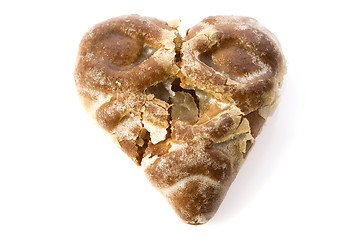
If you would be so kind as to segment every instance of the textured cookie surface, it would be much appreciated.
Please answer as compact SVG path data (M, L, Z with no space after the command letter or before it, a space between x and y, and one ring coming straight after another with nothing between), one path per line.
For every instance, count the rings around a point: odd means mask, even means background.
M187 31L187 36L183 40L178 33L177 26L153 18L129 15L108 20L95 26L86 34L81 42L75 74L76 85L80 96L87 110L97 121L102 128L109 132L127 155L143 168L146 175L151 182L168 200L179 216L188 224L201 224L207 222L216 212L234 178L265 121L275 108L278 97L278 92L285 70L285 62L278 42L272 34L252 18L231 16L222 16L208 17Z

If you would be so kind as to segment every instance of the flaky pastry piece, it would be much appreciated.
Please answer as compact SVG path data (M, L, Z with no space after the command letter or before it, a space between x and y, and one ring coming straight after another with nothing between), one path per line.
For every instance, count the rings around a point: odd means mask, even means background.
M222 16L208 17L187 31L185 40L179 36L176 24L136 15L128 15L108 20L95 26L86 34L81 42L75 75L77 89L86 108L103 128L113 136L125 153L143 168L148 179L167 199L181 219L190 224L202 224L208 221L216 212L267 117L271 114L277 103L278 93L285 70L285 61L279 44L274 35L252 18L231 16Z

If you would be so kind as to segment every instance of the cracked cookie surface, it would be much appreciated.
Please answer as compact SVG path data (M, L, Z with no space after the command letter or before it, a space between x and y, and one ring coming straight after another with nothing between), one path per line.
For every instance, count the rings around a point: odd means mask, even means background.
M165 22L157 19L135 15L128 15L111 19L94 26L81 40L75 75L76 86L85 107L103 129L110 133L123 150L136 164L141 165L148 179L168 200L182 220L190 224L201 224L207 222L215 213L265 121L277 104L278 92L285 70L285 62L278 42L274 36L254 19L244 17L226 16L208 17L187 31L187 36L183 40L178 33L176 24L169 25Z

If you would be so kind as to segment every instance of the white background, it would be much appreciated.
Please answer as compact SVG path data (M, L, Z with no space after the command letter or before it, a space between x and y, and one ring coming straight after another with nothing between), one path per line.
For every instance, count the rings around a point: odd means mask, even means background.
M361 170L360 142L361 127L360 87L361 49L360 10L355 1L232 1L221 0L212 2L188 1L106 1L1 1L0 6L0 240L24 239L183 239L361 239ZM275 113L268 121L215 217L207 224L200 226L188 226L178 218L166 201L151 185L144 176L142 170L124 155L107 135L92 122L79 103L73 80L74 65L79 42L85 32L94 24L112 17L131 13L135 13L167 20L182 17L181 33L207 16L227 14L252 16L272 31L279 39L288 62L288 70L281 93L280 103Z

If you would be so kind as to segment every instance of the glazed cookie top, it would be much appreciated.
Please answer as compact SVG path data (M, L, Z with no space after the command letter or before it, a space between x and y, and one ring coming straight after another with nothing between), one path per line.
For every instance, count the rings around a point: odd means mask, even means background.
M202 224L209 220L215 213L266 119L271 113L277 102L278 92L285 69L285 62L278 42L272 34L252 18L231 16L221 16L209 17L188 30L184 40L179 36L176 25L152 18L130 15L111 19L96 25L86 34L81 42L75 75L78 91L85 106L102 128L109 132L127 155L143 168L149 180L168 200L179 216L189 224Z
M234 103L246 114L266 106L272 105L277 97L274 93L277 91L281 84L280 76L283 76L285 69L285 63L279 43L273 34L252 18L235 16L212 16L207 18L188 30L182 49L182 60L181 69L182 81L185 86L190 85L215 94L222 100Z
M175 78L179 69L175 62L176 48L180 43L180 37L177 31L158 19L133 15L129 15L110 19L94 26L84 37L81 42L78 57L75 75L76 84L80 95L86 108L102 127L113 135L127 154L139 164L141 160L142 138L144 126L142 122L142 115L147 116L154 121L158 121L162 128L169 126L163 122L168 119L169 104L156 99L152 100L150 95L146 93L146 89L160 82ZM155 143L164 140L167 130L160 133L154 133ZM159 116L153 117L157 111Z

